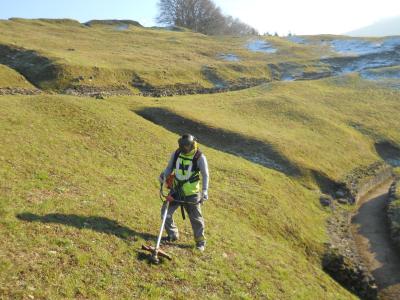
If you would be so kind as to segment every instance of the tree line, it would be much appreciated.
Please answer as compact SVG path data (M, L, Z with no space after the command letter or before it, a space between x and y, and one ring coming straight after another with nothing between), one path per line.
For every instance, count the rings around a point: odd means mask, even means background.
M241 21L237 18L223 15L220 8L215 5L213 1L209 0L160 0L158 4L159 8L159 14L156 21L161 24L178 26L188 28L194 31L209 35L253 35L258 34L257 30Z

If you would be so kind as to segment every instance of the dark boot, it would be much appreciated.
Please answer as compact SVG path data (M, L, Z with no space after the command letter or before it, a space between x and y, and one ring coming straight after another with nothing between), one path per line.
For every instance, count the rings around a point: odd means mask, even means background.
M204 252L205 250L206 241L204 240L202 241L200 241L196 242L196 249L200 251L200 252Z

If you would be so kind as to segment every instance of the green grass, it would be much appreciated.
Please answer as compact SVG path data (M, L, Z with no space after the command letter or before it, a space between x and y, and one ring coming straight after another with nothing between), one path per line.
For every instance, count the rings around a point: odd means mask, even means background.
M352 297L321 270L319 258L323 250L323 242L327 240L324 224L327 213L318 206L318 192L309 190L281 173L259 166L237 157L202 146L209 160L211 171L210 201L204 206L209 244L206 253L200 255L190 248L171 247L167 250L175 257L173 261L154 267L139 259L137 250L144 241L144 234L156 234L158 230L160 204L157 194L157 177L175 146L177 136L138 116L129 109L140 106L141 98L134 98L139 103L126 105L126 99L117 98L104 101L64 96L2 96L0 100L0 135L4 143L0 150L0 233L2 237L0 273L1 292L5 297L22 298L32 295L36 298L126 298L151 297L182 298L192 297L211 298L249 298L262 297L270 299L347 299ZM190 225L182 221L177 213L176 217L182 232L184 245L193 245ZM16 218L21 213L35 214L37 219L48 214L61 214L58 218L44 217L42 221L30 222ZM157 100L146 100L151 104Z

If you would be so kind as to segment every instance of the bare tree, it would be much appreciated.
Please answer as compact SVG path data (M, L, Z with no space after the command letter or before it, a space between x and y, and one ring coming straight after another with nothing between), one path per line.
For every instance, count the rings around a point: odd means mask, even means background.
M225 34L236 35L254 35L258 34L258 33L255 29L248 25L242 22L237 18L233 18L232 16L228 16L224 18L226 23L225 26Z
M210 0L160 0L158 4L159 6L159 14L157 18L157 22L162 24L179 26L188 28L194 31L212 35L223 34L241 35L252 34L257 34L257 31L253 28L237 19L235 19L230 16L224 16L219 8Z

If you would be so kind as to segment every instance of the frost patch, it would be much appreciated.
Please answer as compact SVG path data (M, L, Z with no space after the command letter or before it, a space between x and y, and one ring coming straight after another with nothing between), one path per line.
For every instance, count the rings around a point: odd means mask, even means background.
M248 50L255 52L273 53L277 52L277 48L273 48L271 44L263 40L255 40L248 42L247 47Z
M294 81L295 79L295 77L291 75L283 75L281 78L282 81Z
M358 60L347 66L342 70L343 73L347 73L352 72L359 71L371 68L386 67L387 67L391 66L397 62L397 60L395 59L379 57L373 57L375 58L370 58L362 59Z
M390 51L394 50L395 47L400 46L400 37L392 37L379 41L371 41L359 39L332 40L330 44L334 51L342 54L349 55L362 55Z

